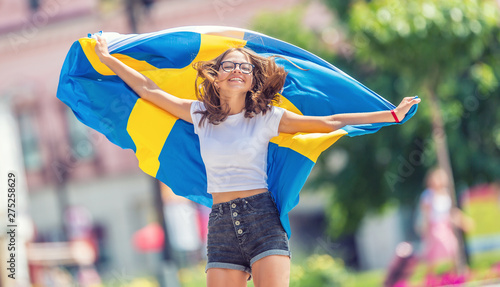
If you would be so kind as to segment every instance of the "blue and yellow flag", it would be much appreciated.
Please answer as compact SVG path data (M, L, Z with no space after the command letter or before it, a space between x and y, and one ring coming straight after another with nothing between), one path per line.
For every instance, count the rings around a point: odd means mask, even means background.
M103 33L112 55L153 80L160 88L173 95L188 99L196 99L194 84L196 73L191 64L201 60L210 60L232 47L246 47L263 56L281 55L308 71L298 69L285 60L276 57L276 62L285 67L288 74L281 96L280 106L298 114L320 116L332 114L392 110L395 106L329 63L306 51L288 43L248 30L226 27L198 26L169 29L155 33L124 35L113 33ZM58 98L70 107L81 122L105 135L110 141L125 149L131 149L135 152L142 170L166 184L177 194L207 206L212 204L211 195L207 193L206 171L200 154L198 137L194 132L193 125L177 118L137 96L125 83L100 61L94 51L95 41L89 37L80 39L72 45L62 68L57 94ZM319 155L344 135L355 136L377 132L381 127L395 123L383 123L351 126L326 134L281 134L270 141L268 157L268 184L280 211L283 226L290 237L288 212L298 204L300 191ZM408 120L416 111L416 104L401 122Z

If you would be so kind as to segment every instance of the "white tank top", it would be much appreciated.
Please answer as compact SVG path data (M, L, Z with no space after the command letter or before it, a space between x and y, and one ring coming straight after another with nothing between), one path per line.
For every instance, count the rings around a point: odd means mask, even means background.
M278 135L278 128L284 109L274 106L265 115L261 113L251 118L244 118L244 111L234 115L230 115L225 121L217 125L210 124L206 119L201 127L198 126L203 114L194 112L206 110L201 101L194 101L191 106L191 114L195 133L199 135L201 155L206 168L208 193L216 193L267 188L267 160L268 146L270 139Z
M452 202L450 196L447 194L441 194L432 192L430 189L427 189L422 193L420 201L428 205L430 209L429 219L433 222L437 222L445 220L449 220L451 208L452 208Z

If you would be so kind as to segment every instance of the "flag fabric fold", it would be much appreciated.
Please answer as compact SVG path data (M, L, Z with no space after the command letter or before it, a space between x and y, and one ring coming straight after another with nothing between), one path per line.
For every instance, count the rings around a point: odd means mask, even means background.
M334 66L311 53L290 44L256 32L237 28L213 26L195 26L169 29L153 33L125 35L114 33L101 33L107 40L110 53L121 61L150 78L162 89L175 96L188 99L196 99L194 83L196 72L192 67L193 62L213 59L230 47L246 47L263 56L281 55L308 71L299 70L286 60L275 58L276 62L284 67L288 73L284 87L281 93L279 106L298 114L320 116L332 114L392 110L395 106ZM127 85L99 60L94 51L95 40L87 36L75 42L70 49L61 71L57 97L72 109L75 115L81 122L105 135L113 143L125 149L131 149L135 152L142 170L166 184L177 194L209 207L213 200L206 190L206 173L199 149L199 141L192 124L179 119L138 97ZM327 134L281 134L270 141L268 157L268 184L279 209L282 224L289 236L291 235L288 214L299 202L299 193L319 155L344 135L355 136L377 132L382 127L396 123L381 123L349 126ZM417 108L416 104L400 123L403 123L413 116Z

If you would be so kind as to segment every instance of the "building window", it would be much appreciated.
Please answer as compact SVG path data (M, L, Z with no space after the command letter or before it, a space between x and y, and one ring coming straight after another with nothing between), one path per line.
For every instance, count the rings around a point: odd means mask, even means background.
M68 107L66 111L68 126L68 131L72 154L76 159L83 160L93 158L95 153L94 147L92 143L91 138L89 135L90 129L78 120L73 113Z
M39 139L37 131L35 124L35 116L32 112L28 111L24 111L18 114L19 133L23 154L24 163L26 171L39 171L42 167L42 158L39 145Z

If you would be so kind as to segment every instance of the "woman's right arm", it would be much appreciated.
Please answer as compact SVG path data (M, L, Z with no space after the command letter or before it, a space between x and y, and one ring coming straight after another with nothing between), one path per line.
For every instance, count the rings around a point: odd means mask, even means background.
M192 123L190 111L191 104L193 100L182 99L174 96L164 91L155 84L152 80L126 65L125 64L109 54L107 43L105 39L97 35L95 50L101 62L107 66L143 99L148 101L177 117L188 122Z

